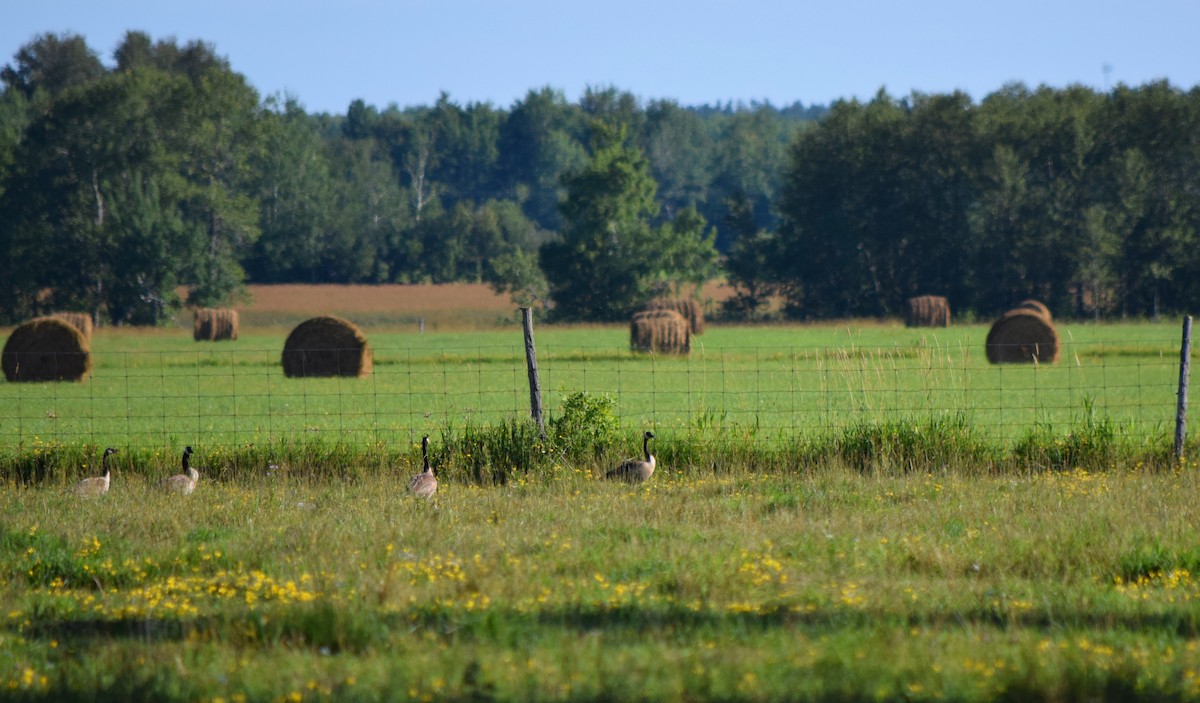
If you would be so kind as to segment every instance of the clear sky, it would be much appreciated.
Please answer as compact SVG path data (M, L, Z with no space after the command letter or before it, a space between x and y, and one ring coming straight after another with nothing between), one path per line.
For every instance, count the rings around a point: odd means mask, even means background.
M1200 0L604 0L9 0L0 11L0 63L9 63L19 47L41 32L78 33L111 65L111 53L127 29L145 30L153 39L206 40L262 93L295 96L309 112L344 112L354 98L378 107L432 104L443 90L457 103L488 102L506 109L532 89L551 85L575 101L588 86L624 89L643 99L669 98L689 106L726 101L827 104L839 98L869 99L882 87L894 96L963 90L977 101L1011 81L1059 87L1077 83L1097 88L1165 79L1185 90L1200 84Z

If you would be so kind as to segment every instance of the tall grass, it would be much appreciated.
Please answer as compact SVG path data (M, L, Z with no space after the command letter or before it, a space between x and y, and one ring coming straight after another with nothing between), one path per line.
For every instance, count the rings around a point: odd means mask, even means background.
M1073 423L1060 432L1041 424L1010 445L998 445L959 413L897 419L862 420L852 425L768 443L758 441L759 429L710 419L683 428L659 430L653 448L661 463L680 475L697 476L748 471L789 474L839 466L870 474L1023 474L1045 470L1104 470L1118 465L1167 470L1176 464L1171 436L1152 440L1120 426L1085 403ZM537 478L572 469L600 474L622 458L640 453L639 433L620 430L610 397L576 394L551 416L544 437L528 417L511 417L492 423L470 422L438 431L431 454L435 471L453 481L486 486L506 483L516 477ZM391 467L418 468L420 443L350 443L314 437L299 438L201 450L194 461L204 467L205 476L217 480L246 480L280 473L300 477L348 479L369 476ZM36 440L31 446L0 446L0 474L7 483L60 485L96 473L103 447ZM179 458L175 452L134 447L117 454L112 463L118 473L152 477L174 472ZM1184 455L1195 454L1196 438L1188 441Z

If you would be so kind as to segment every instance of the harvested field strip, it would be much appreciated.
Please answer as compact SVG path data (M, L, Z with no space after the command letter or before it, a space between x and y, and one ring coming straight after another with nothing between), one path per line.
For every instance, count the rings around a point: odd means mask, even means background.
M496 294L486 284L366 285L281 285L252 285L248 287L252 300L243 310L254 313L317 311L337 311L402 313L426 310L465 310L478 309L511 312L515 308L505 295Z

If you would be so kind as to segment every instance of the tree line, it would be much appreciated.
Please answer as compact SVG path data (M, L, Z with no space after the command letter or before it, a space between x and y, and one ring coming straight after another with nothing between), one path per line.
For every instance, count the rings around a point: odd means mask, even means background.
M580 173L616 138L640 160L653 184L652 206L637 213L652 237L684 213L684 225L702 241L716 228L715 247L729 246L724 214L731 197L751 204L757 225L771 230L785 152L795 132L822 114L820 108L721 105L689 108L667 100L642 101L614 88L591 88L575 103L551 87L533 90L506 110L487 103L456 104L444 93L431 106L377 108L356 99L343 115L308 114L294 96L261 96L207 43L158 40L132 30L121 40L108 67L80 35L43 34L23 46L0 74L0 244L5 254L0 275L12 284L0 293L1 316L9 322L50 309L86 309L117 323L152 324L182 304L219 305L235 298L243 282L381 283L487 281L525 301L546 301L554 288L542 273L541 249L563 231L568 176ZM696 279L696 273L655 270L634 287L644 295L651 280ZM566 317L614 313L621 305L571 311L570 302L557 306ZM191 291L186 302L176 298L181 285Z
M1200 288L1200 88L1182 92L1163 81L1099 93L1083 87L1030 90L1020 84L1005 87L975 104L964 94L918 95L898 100L882 92L869 102L843 101L834 104L817 129L804 131L791 147L778 205L782 220L776 232L752 232L748 224L731 252L730 276L743 283L742 307L754 310L765 291L782 294L792 315L806 317L898 314L910 295L945 294L956 309L992 315L1027 297L1043 300L1058 314L1082 317L1121 315L1156 316L1162 312L1195 309Z
M1200 94L1158 83L1108 92L1007 86L976 104L962 94L838 101L828 108L763 104L687 107L668 100L645 101L615 88L590 88L574 103L553 87L534 89L506 109L483 103L458 104L444 93L430 106L380 108L354 100L343 114L308 114L295 96L260 96L209 43L159 40L131 30L115 49L111 67L78 35L43 34L23 46L0 74L0 275L11 284L0 291L0 318L9 323L49 310L88 310L116 324L155 324L183 305L221 305L235 301L245 282L351 283L486 281L523 304L546 305L561 319L619 319L652 295L690 295L706 280L724 274L738 290L726 313L748 319L768 314L768 301L784 300L781 314L798 318L895 315L914 294L947 294L956 309L988 315L1023 297L1039 297L1067 315L1150 314L1187 307L1195 298L1197 199L1200 195Z

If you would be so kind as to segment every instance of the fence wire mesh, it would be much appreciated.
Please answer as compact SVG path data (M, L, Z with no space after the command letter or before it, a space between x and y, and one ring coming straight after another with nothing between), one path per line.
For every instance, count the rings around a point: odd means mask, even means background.
M746 428L756 442L773 442L810 433L833 432L861 423L960 415L985 437L1008 442L1037 427L1065 431L1088 415L1102 415L1130 435L1155 438L1173 433L1179 368L1178 338L1137 341L1066 343L1056 364L989 365L975 346L926 344L882 346L751 346L710 350L699 344L688 356L635 354L616 347L542 344L537 351L544 401L551 418L567 396L581 392L612 397L621 427L667 430ZM304 439L348 443L410 441L421 434L489 423L529 414L529 393L523 343L511 346L376 347L373 372L362 378L286 378L280 369L280 349L201 346L185 351L112 351L93 354L93 375L83 383L8 383L1 385L0 441L16 447L45 442L160 447L186 443L230 446Z

